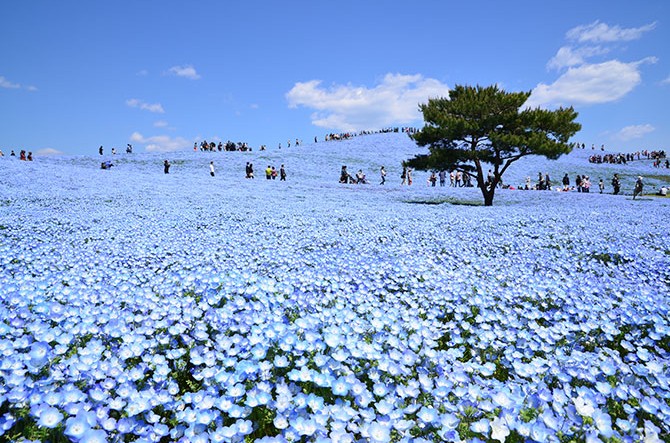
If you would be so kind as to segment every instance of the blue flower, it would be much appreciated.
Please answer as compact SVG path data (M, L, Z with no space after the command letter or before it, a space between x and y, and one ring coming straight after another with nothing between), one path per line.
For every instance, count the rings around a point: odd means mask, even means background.
M39 417L38 424L43 427L51 428L55 428L62 420L63 416L59 410L53 407L48 407L43 409Z
M79 441L81 443L107 443L108 439L107 433L103 430L89 429L85 431L83 435Z
M78 416L67 418L65 425L65 435L66 435L77 440L79 440L83 437L86 432L90 430L90 426L87 420L84 416L76 415Z
M385 443L390 441L390 426L382 424L376 421L370 424L367 430L370 440L377 443Z

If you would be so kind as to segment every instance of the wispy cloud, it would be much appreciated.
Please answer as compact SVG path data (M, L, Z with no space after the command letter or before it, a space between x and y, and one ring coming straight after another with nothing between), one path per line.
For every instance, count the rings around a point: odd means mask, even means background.
M647 134L653 132L656 128L650 124L641 124L639 125L635 125L627 126L623 128L615 134L614 138L618 140L625 141L629 141L635 139L641 138Z
M163 120L159 120L155 122L154 122L153 126L159 128L164 128L169 126L168 122Z
M20 84L11 82L4 77L0 75L0 87L8 89L18 89L22 86Z
M193 66L189 65L182 66L174 66L168 69L168 73L172 75L189 79L194 80L200 79L201 77L197 72Z
M34 86L24 86L18 83L13 82L9 80L3 76L0 76L0 88L9 89L25 89L31 92L37 91L37 88Z
M137 108L151 112L156 113L161 113L161 114L165 112L161 104L157 103L153 104L147 103L139 99L134 98L126 100L126 105L132 108Z
M177 137L173 138L168 136L163 135L146 137L138 132L134 132L129 139L134 143L144 144L147 151L154 152L172 152L182 150L190 147L193 143L181 137Z
M302 106L316 110L312 115L312 122L315 126L342 131L355 131L380 128L395 125L409 124L421 121L422 117L418 108L419 103L426 102L429 98L449 95L449 87L435 79L425 78L421 75L386 74L378 85L371 87L349 85L333 85L329 88L323 87L320 80L296 83L286 96L290 108Z
M559 69L584 64L586 59L594 56L607 54L611 50L600 46L589 46L576 48L569 46L565 46L560 48L555 56L548 62L547 67L551 69Z
M622 28L618 25L612 26L596 21L590 24L578 26L569 30L565 36L570 40L582 43L604 43L623 42L635 40L641 38L644 33L653 30L656 26L656 22L651 23L637 28Z
M670 74L669 76L665 78L665 79L661 81L661 84L668 85L666 84L670 84Z

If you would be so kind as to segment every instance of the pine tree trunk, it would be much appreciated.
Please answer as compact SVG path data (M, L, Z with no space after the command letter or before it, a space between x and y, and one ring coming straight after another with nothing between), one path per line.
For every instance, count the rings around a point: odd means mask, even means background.
M481 188L484 199L484 206L491 206L493 205L493 201L495 188L487 189L487 187L485 186Z

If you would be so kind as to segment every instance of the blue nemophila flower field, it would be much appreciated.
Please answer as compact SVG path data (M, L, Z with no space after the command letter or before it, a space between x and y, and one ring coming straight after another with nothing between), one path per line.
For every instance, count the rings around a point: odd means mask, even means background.
M564 173L590 175L593 182L619 171L625 195L499 190L493 208L481 207L477 188L426 187L427 173L417 173L412 187L400 187L400 162L419 150L402 134L386 134L263 152L143 154L109 156L38 158L32 163L0 158L0 435L7 440L76 441L282 442L287 441L668 441L670 430L670 240L667 234L668 200L648 195L632 201L633 178L643 174L650 192L666 178L645 160L624 166L588 164L588 152L575 152L554 162L531 158L518 162L506 177L508 183L523 184L525 177L547 172L558 182ZM351 173L363 169L370 185L338 185L340 167L346 163ZM286 164L287 182L264 179L261 170ZM253 162L258 178L244 179L245 162ZM378 170L383 163L388 171L387 184L379 187ZM111 170L100 170L103 159L115 163ZM172 164L169 175L162 172L166 157ZM209 176L209 161L215 162L216 176Z

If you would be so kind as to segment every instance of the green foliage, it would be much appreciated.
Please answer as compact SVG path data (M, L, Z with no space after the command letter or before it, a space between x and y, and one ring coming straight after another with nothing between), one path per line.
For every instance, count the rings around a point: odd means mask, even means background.
M266 406L258 406L253 408L249 418L254 424L254 432L247 437L248 441L255 441L261 438L270 436L271 437L277 436L280 432L274 425L274 420L276 416L276 412Z
M540 411L537 409L530 407L528 407L520 410L519 415L521 419L524 423L528 423L535 419L540 415Z
M503 173L515 161L526 155L541 155L553 160L571 151L572 145L567 142L582 126L574 121L577 115L573 108L561 108L552 111L541 109L521 109L531 92L506 92L495 86L477 87L457 85L449 94L449 98L435 98L420 106L425 122L424 128L412 136L419 146L428 146L430 154L421 154L405 162L408 166L422 170L459 170L476 177L487 207L492 204L495 187L501 182ZM485 182L484 164L491 166L494 177L491 183Z
M617 266L628 263L632 262L632 260L625 257L620 254L616 253L610 253L606 252L602 253L597 253L593 252L587 257L606 265L611 264Z

